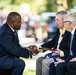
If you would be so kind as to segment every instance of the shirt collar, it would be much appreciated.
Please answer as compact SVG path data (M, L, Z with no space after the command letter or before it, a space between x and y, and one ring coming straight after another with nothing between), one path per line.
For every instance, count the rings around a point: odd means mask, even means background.
M76 28L76 26L75 26L72 31L71 33L73 36Z
M59 29L61 35L63 35L65 32L65 28L61 29Z
M15 30L9 25L8 25L14 33Z

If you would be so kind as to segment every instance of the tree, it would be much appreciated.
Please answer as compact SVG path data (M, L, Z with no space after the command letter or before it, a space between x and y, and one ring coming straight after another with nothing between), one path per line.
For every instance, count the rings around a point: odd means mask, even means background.
M43 11L50 12L57 11L57 6L58 8L57 3L57 1L62 1L60 2L64 1L65 0L4 0L0 0L0 9L4 9L4 8L10 11L14 10L19 11L21 4L26 3L30 4L31 10L31 11L35 11L40 14L40 13L45 12ZM74 4L75 6L76 0L66 0L65 1L67 1L67 3L68 9L69 9L73 8ZM65 4L65 3L64 2L64 4Z
M57 11L56 4L55 5L55 0L46 0L46 6L45 4L46 10L44 11L50 12Z
M67 0L68 8L68 10L72 8L73 8L73 0Z

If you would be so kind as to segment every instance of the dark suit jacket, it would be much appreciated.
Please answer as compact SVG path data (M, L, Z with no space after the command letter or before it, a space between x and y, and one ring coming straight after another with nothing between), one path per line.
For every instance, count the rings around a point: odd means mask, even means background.
M73 56L68 55L70 56L68 57L67 57L65 61L67 62L74 57L76 57L76 30L75 30L73 38L72 47ZM71 32L69 35L69 41L68 46L70 51L70 40Z
M69 34L70 34L67 30L63 36L63 38L60 44L59 49L60 49L64 52L64 56L63 59L67 58L68 54L69 55L68 42ZM55 50L57 47L58 42L60 34L59 29L58 29L55 36L54 37L51 41L46 42L40 46L47 48L51 48L54 47Z
M5 24L0 27L0 68L5 69L10 69L13 64L14 58L17 58L21 56L22 57L28 58L29 57L29 53L28 49L20 46L18 39L17 40L14 33L8 25L6 22ZM18 63L19 63L19 62L18 61Z

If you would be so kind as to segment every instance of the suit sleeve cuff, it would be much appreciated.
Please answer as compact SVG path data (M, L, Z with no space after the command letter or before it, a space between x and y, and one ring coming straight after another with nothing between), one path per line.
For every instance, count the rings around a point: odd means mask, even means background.
M27 48L29 53L29 57L32 58L32 51L28 48Z

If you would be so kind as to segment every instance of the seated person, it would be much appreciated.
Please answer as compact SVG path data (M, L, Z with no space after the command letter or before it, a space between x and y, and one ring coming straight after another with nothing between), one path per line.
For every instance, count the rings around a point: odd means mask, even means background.
M70 32L65 31L64 26L64 22L63 24L64 16L68 13L65 11L59 11L58 13L57 11L56 17L56 21L58 28L57 32L56 33L56 34L53 39L49 41L44 43L44 44L41 45L42 48L46 48L48 51L48 47L49 49L53 48L55 50L52 51L53 53L45 55L45 57L39 57L36 62L36 75L48 75L49 73L49 67L50 63L54 62L55 61L54 57L67 58L65 56L67 55L68 57L68 43L67 45L68 38L67 40L69 33ZM49 58L47 60L47 57L51 57Z
M67 14L64 19L64 26L66 30L70 32L69 37L66 39L68 39L68 43L69 55L64 59L57 59L57 61L51 64L50 65L49 75L65 75L65 72L68 70L70 74L68 75L76 75L75 72L76 74L75 69L75 65L76 57L75 59L76 55L76 15L72 14ZM68 67L68 68L67 69L67 67Z

